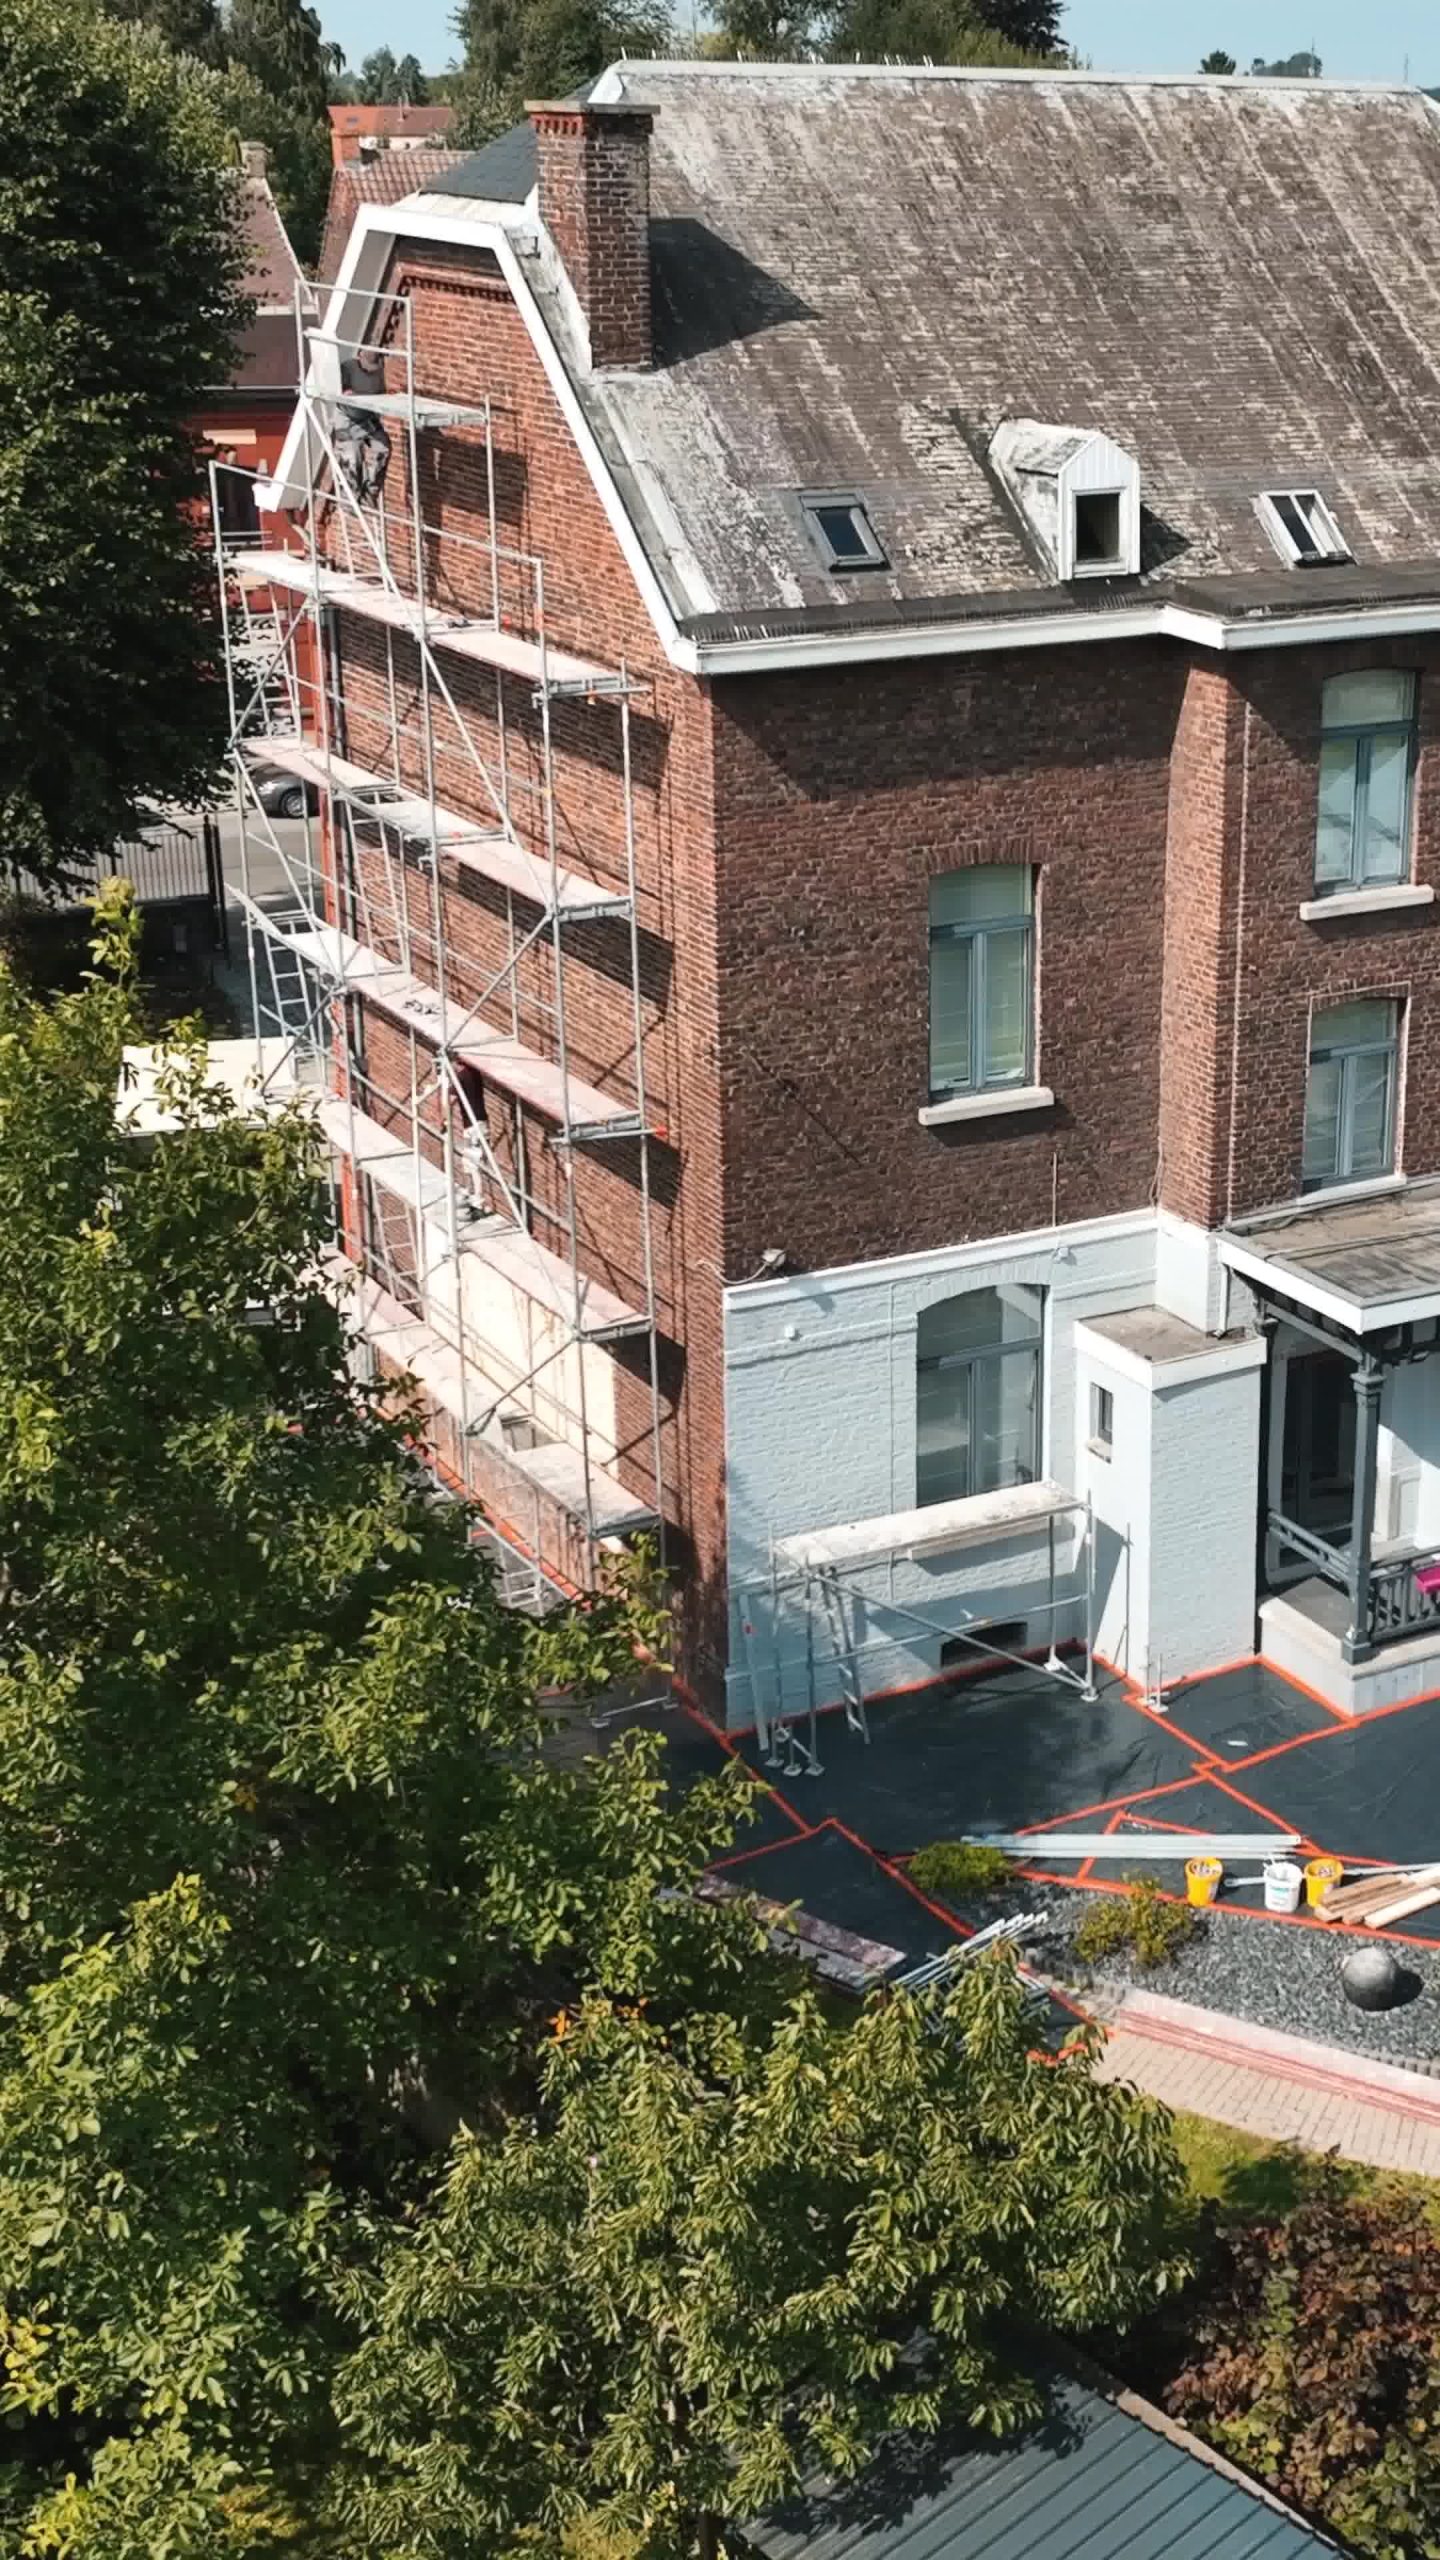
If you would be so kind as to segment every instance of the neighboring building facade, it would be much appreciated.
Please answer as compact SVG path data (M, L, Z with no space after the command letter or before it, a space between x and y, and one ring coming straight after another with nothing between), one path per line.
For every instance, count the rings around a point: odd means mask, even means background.
M470 156L460 149L433 146L427 143L399 152L380 150L336 161L332 169L318 269L322 279L336 275L347 245L361 204L393 204L401 198L434 184Z
M684 1673L739 1724L921 1680L982 1654L1084 1643L1149 1687L1260 1650L1348 1711L1440 1683L1440 978L1434 964L1440 808L1440 121L1419 92L1333 84L629 63L397 205L361 208L326 321L328 339L385 353L358 408L388 439L382 508L325 480L308 596L330 670L298 742L338 811L289 917L263 921L275 974L312 975L311 1045L329 1041L345 1242L369 1274L359 1309L381 1358L421 1376L439 1465L570 1582L658 1516L680 1578ZM299 520L322 428L352 432L325 349L268 497Z
M410 105L402 102L382 105L338 104L328 108L333 163L337 168L349 162L391 151L410 151L447 144L455 126L455 110L450 104Z
M261 143L244 143L241 195L247 262L240 289L256 308L240 340L238 362L228 382L214 386L195 422L204 450L222 466L217 483L225 532L233 537L259 532L253 497L253 477L274 471L293 420L302 365L296 310L297 289L305 316L314 318L309 285L294 253L269 184L267 148Z

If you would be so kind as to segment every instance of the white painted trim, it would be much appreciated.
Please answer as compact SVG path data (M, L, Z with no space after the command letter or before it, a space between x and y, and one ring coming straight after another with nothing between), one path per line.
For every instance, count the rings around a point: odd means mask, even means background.
M950 1272L996 1261L1056 1259L1090 1243L1153 1238L1156 1214L1150 1209L1112 1214L1072 1224L963 1240L951 1245L838 1266L825 1266L772 1280L726 1284L723 1305L738 1312L789 1303L803 1306L819 1292L831 1295L880 1283L901 1285L944 1277Z
M1434 903L1436 892L1431 884L1406 883L1375 887L1302 901L1298 910L1301 921L1321 922L1400 909L1423 907Z
M1440 630L1440 594L1424 604L1236 621L1167 603L1101 614L1072 608L1049 614L959 623L899 626L879 631L812 632L778 640L690 642L695 670L709 677L783 671L792 668L953 655L983 655L1000 651L1155 638L1175 639L1222 653L1426 634Z
M510 232L529 226L497 220L480 224L460 222L452 215L408 210L401 204L360 206L322 327L337 328L350 292L374 299L395 243L400 239L490 249L496 256L562 412L668 658L677 666L698 670L693 644L683 639L613 477L599 449L566 370L517 259ZM303 404L298 404L272 481L256 485L257 502L267 511L307 503L309 493L303 482L306 434Z
M1172 1359L1151 1360L1128 1345L1118 1344L1081 1318L1074 1326L1075 1343L1092 1361L1154 1394L1175 1386L1264 1367L1267 1356L1266 1342L1259 1336L1235 1342L1216 1342L1207 1349Z
M923 1106L916 1112L920 1126L929 1127L1051 1108L1055 1099L1053 1091L1043 1085L1022 1088L996 1089L951 1097L944 1101Z
M625 82L637 74L704 76L737 76L779 80L823 77L826 81L856 79L871 83L886 79L916 82L967 82L1122 86L1140 89L1167 87L1236 88L1251 94L1272 89L1310 93L1333 91L1414 96L1414 83L1391 80L1366 81L1336 78L1257 78L1249 74L1231 74L1102 72L1089 69L1019 69L903 63L742 62L722 59L672 59L624 59L600 75L590 96L593 104L616 104L626 95Z

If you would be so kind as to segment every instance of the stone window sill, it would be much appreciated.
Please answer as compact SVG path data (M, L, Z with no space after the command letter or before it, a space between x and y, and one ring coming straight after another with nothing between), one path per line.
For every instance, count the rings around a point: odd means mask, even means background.
M1435 888L1429 884L1404 883L1374 887L1302 901L1299 908L1300 919L1309 922L1338 921L1347 918L1431 905L1435 899Z
M1047 1109L1054 1105L1054 1093L1042 1085L1023 1088L1009 1088L957 1096L921 1107L917 1115L920 1126L931 1127Z

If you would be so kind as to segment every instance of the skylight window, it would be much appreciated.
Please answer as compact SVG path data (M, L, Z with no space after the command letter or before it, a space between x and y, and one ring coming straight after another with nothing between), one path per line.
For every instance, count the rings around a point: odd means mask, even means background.
M1263 493L1256 506L1273 545L1287 565L1309 567L1351 560L1352 554L1323 498L1313 488Z
M800 503L806 526L827 570L844 572L887 565L886 555L872 527L864 502L850 493L804 495Z

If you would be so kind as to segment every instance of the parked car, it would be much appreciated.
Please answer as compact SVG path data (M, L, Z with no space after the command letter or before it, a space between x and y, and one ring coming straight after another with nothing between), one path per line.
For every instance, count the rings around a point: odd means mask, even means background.
M319 795L314 783L276 766L260 764L253 767L252 780L261 807L269 816L296 820L307 813L314 814L319 808Z

